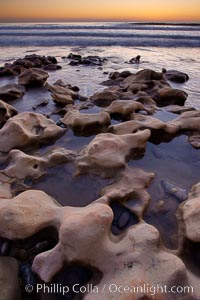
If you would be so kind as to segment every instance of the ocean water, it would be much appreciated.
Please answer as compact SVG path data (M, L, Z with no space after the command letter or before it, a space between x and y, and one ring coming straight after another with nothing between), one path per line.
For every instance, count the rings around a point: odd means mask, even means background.
M188 100L186 104L200 108L200 88L199 84L200 72L200 24L163 24L119 22L84 22L80 23L46 23L0 24L0 67L6 62L11 62L20 57L23 57L28 54L35 53L42 55L53 55L57 57L59 63L62 67L62 71L51 72L49 81L52 82L60 78L69 83L78 85L81 89L82 94L89 96L103 87L99 84L109 77L103 73L106 72L128 70L135 72L145 68L151 68L159 72L164 67L167 69L176 69L185 72L189 75L190 79L188 83L181 85L172 85L175 87L184 89L188 94ZM69 61L62 56L66 56L71 52L78 53L85 56L90 55L97 55L109 58L101 71L96 67L75 67L69 66ZM141 55L141 64L137 65L126 64L130 59L138 54ZM8 80L0 79L0 86ZM16 79L8 79L13 81Z
M184 24L180 25L176 24L156 24L146 23L142 24L136 23L118 23L67 23L25 24L2 24L0 28L0 45L5 46L67 46L65 45L72 46L76 45L83 46L111 46L115 45L128 46L145 46L168 47L200 47L200 25L191 24L193 25Z

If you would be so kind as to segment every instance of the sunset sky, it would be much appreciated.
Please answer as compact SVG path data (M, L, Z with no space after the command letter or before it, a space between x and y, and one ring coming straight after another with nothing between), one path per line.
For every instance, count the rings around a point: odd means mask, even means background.
M200 22L200 0L0 0L0 20L5 21L10 20L14 21L21 20L31 21L38 20L48 21L69 20L83 20L87 21L92 20L108 20L112 21L116 20L121 21L121 20L136 21L177 21Z

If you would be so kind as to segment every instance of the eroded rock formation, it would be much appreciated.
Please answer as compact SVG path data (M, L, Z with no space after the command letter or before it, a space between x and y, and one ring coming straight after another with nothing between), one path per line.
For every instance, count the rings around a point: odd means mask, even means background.
M109 286L114 283L118 286L126 286L135 287L146 284L172 287L177 286L189 285L189 280L184 263L175 255L170 253L163 248L160 242L160 236L158 231L152 226L142 222L129 228L123 236L114 237L110 231L110 227L113 219L113 213L110 207L106 204L94 203L88 206L82 208L66 207L60 207L56 201L43 192L30 190L23 193L10 200L6 199L0 199L0 218L1 222L0 231L0 236L11 240L27 238L47 226L53 226L59 232L59 240L55 247L50 250L38 254L34 259L32 268L44 281L48 282L62 269L65 264L71 264L78 261L84 265L88 265L100 271L102 275L96 286L101 290L105 284ZM138 299L144 295L151 299L155 299L155 296L146 291L141 291L137 294L128 292L115 293L115 299ZM102 299L102 293L96 293L88 292L84 298L87 299ZM113 295L108 288L104 292L104 299L113 299ZM166 299L166 295L159 290L155 292L157 299ZM196 299L190 294L181 294L182 299ZM170 298L171 294L169 294L168 299L173 299L175 295ZM12 222L10 222L10 216L12 216ZM152 273L152 261L154 266ZM176 296L180 296L177 292Z
M17 114L17 110L12 106L8 104L1 100L0 101L0 128L5 124L8 119L16 115Z
M113 175L110 174L115 174L116 171L125 167L126 165L126 161L132 158L132 159L142 155L144 153L147 140L150 136L150 130L144 130L133 134L126 134L118 136L110 133L106 133L98 134L86 148L82 150L79 157L76 162L77 168L79 173L86 173L90 171L99 173L103 176L108 177Z
M0 152L9 152L11 149L20 148L20 149L29 146L34 147L38 145L47 143L51 143L63 134L64 134L65 130L56 125L53 121L40 114L24 112L17 115L8 120L4 126L0 131Z
M0 87L0 98L5 101L7 101L21 98L25 93L25 90L23 86L18 84L7 84L5 85Z
M109 126L111 122L109 114L106 112L101 112L97 114L90 114L80 113L78 110L74 109L70 109L64 116L61 120L66 126L68 126L73 129L74 133L77 135L88 135L100 133L103 129L105 129Z
M110 204L113 202L121 202L130 209L141 219L143 215L145 209L149 203L150 199L150 196L146 190L149 186L151 182L155 175L154 173L146 172L144 170L137 168L127 168L125 171L118 175L118 177L115 182L109 185L102 189L101 193L101 197L96 201ZM131 205L126 203L129 199L134 201L135 198L136 203ZM138 200L140 201L140 205L138 205Z
M48 73L43 70L36 68L32 68L26 70L21 73L18 79L18 83L25 86L30 87L38 87L43 86L46 82L48 77L49 77Z

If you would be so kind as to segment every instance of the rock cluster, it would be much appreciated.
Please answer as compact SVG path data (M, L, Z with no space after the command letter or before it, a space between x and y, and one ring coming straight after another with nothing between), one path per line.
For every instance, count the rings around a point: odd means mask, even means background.
M69 64L73 66L82 65L98 66L102 66L102 65L106 60L106 58L102 58L98 56L94 56L90 55L91 56L82 57L81 55L77 54L70 53L67 58L70 59L70 63Z
M0 69L0 77L17 75L20 74L27 69L36 68L42 68L46 70L56 70L62 68L57 64L57 60L55 57L51 56L47 56L47 57L34 54L30 54L32 55L27 55L22 59L18 59L11 64L12 63L6 63L3 68L2 66Z
M42 69L58 69L56 58L31 55L6 66L0 70L0 75L19 73L19 84L10 84L0 88L0 163L0 255L9 255L29 263L29 275L33 270L44 282L51 282L65 267L79 264L88 267L92 275L91 280L102 293L94 293L88 290L82 297L87 300L110 299L123 300L176 300L197 300L199 295L198 280L193 270L188 267L188 251L193 249L195 261L199 262L200 224L200 183L193 186L188 198L186 189L177 188L170 180L161 180L161 186L167 194L173 193L180 205L177 212L179 232L178 239L178 249L172 251L164 247L158 230L153 226L146 223L145 212L152 203L149 189L156 175L145 166L145 170L138 168L136 160L145 154L147 142L157 144L169 141L179 135L188 135L190 144L196 148L200 148L200 111L184 107L187 95L184 91L171 88L168 80L181 83L188 80L187 74L175 71L156 72L152 70L143 70L133 74L128 71L110 73L106 89L97 92L86 101L80 104L78 100L87 100L79 95L79 88L65 83L60 80L46 86L58 108L59 119L57 123L41 114L29 112L18 113L15 108L2 101L20 98L24 92L24 86L44 86L49 74ZM49 168L62 164L64 172L66 165L71 168L69 174L75 180L91 177L104 183L97 192L93 202L84 207L61 206L54 198L35 187L30 188L33 184L47 174ZM13 258L0 257L0 300L18 299L19 294L18 271L18 262ZM17 253L15 247L17 243L23 245L30 242L33 237L50 228L56 232L56 240L46 246L35 246L32 257ZM163 293L158 289L153 295L150 290L135 292L124 290L113 293L108 289L103 288L114 285L121 287L154 286L193 286L195 293ZM57 145L47 149L39 149L43 145L51 144L65 134L84 136L96 135L88 138L81 137L85 146L77 150L68 150ZM68 57L73 65L102 65L105 60L95 56L82 57L71 53ZM180 114L172 120L164 122L154 116L164 111ZM120 229L116 235L112 227L116 225ZM72 197L66 188L66 200ZM129 216L137 220L129 223ZM63 137L68 146L68 135ZM8 275L12 283L6 283ZM84 112L89 108L93 111Z

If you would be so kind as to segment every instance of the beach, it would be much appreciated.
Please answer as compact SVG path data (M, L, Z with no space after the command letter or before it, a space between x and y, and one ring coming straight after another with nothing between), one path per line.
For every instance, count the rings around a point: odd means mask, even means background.
M200 71L199 66L200 28L199 24L93 22L89 23L0 24L0 126L0 236L3 274L12 277L12 289L3 282L6 295L18 294L20 299L84 299L88 300L109 299L170 299L197 300L200 296L199 284L200 280L199 259L200 239L199 232L200 202L200 89L199 85ZM150 286L168 286L168 292L157 291L156 296L149 290L136 292L133 288L144 284ZM173 286L183 287L181 292L169 290ZM43 288L44 283L53 288L46 292ZM8 263L14 269L11 275L7 267ZM183 291L184 286L193 287L188 291ZM62 286L67 286L64 296ZM29 291L27 285L34 288ZM139 61L134 59L139 55Z

